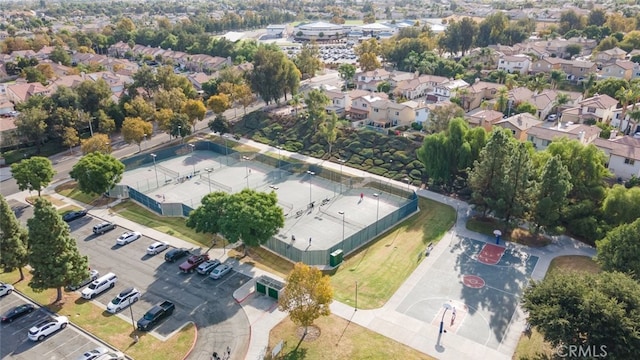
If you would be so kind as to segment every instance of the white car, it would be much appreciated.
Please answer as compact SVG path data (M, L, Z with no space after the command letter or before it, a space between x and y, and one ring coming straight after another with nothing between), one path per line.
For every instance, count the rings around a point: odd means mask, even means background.
M133 231L135 232L126 232L121 235L116 241L117 245L125 245L130 243L140 238L142 235L138 232Z
M28 330L28 338L32 341L41 341L46 337L60 330L65 328L69 323L68 317L62 316L56 316L40 322Z
M141 295L140 291L135 288L127 288L116 296L107 306L107 311L111 313L116 313L121 310L131 305L136 302L140 299Z
M77 359L80 360L94 360L98 358L102 355L107 354L110 350L104 347L98 347L98 348L85 352L82 356Z
M94 360L124 360L125 358L124 354L122 352L116 351L118 352L110 352L100 356Z
M149 246L145 252L149 255L155 255L167 249L168 248L168 244L163 242L155 242Z
M87 287L82 290L81 295L84 299L90 300L101 293L109 289L114 287L118 280L117 276L112 273L107 273L107 274L95 280Z
M198 266L196 270L199 274L204 275L208 274L218 266L222 263L217 259L212 259L206 261Z
M231 265L226 264L222 264L213 269L213 270L209 276L213 279L219 279L229 272L230 272L232 268Z
M12 285L0 282L0 296L4 296L10 294L14 289L14 287Z

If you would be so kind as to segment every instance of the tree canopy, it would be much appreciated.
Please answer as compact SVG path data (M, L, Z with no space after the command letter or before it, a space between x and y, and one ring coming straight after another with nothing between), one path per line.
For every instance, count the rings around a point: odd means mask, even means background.
M609 271L617 271L626 273L640 281L640 219L638 219L629 224L623 224L608 232L605 237L597 242L597 261L601 264L603 269Z
M42 189L48 186L56 172L53 168L51 161L48 158L35 156L31 158L23 160L18 163L13 164L11 167L12 174L20 190L37 191L39 197Z
M4 272L10 272L17 268L20 274L20 280L24 279L22 268L27 265L28 257L27 245L28 235L27 231L18 221L14 213L4 197L0 194L0 266Z
M69 175L77 181L79 189L83 192L89 194L102 194L108 191L121 181L125 166L117 159L111 155L100 152L93 152L82 157L73 167Z

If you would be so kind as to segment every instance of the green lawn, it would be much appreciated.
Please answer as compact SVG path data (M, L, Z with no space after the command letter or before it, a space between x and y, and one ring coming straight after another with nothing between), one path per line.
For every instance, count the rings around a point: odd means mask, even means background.
M152 212L132 201L126 201L111 208L111 211L117 213L118 215L142 225L156 230L179 238L188 241L197 245L207 247L211 246L212 237L208 234L197 233L186 226L186 219L179 217L163 217ZM222 247L222 244L219 240L218 242Z
M7 165L10 165L16 162L20 161L26 157L37 156L49 157L50 156L64 151L68 151L69 149L62 146L59 142L54 141L50 141L42 145L40 154L36 154L36 150L35 146L32 147L22 148L5 152L2 155L4 158Z
M530 335L523 334L520 339L513 357L516 360L541 359L551 359L554 353L552 346L544 341L543 335L533 328ZM583 256L561 256L553 259L545 276L555 273L561 272L574 271L592 273L596 273L600 271L599 265L593 259Z
M356 359L400 359L404 360L423 359L434 359L403 344L334 315L322 317L314 322L315 327L320 330L319 337L317 332L310 331L306 338L301 342L301 329L287 318L270 331L268 355L279 341L284 341L284 346L279 355L279 359L295 360L302 359L308 360L323 359L345 360Z
M26 279L18 283L14 283L19 279L18 271L10 273L0 273L0 281L14 284L17 290L39 303L44 305L52 311L68 317L72 322L137 360L171 360L184 358L196 338L196 332L192 325L187 326L178 333L164 342L144 332L133 331L132 324L108 313L92 303L81 298L78 292L63 292L63 300L58 303L53 303L56 296L56 291L52 289L37 293L27 286L31 275L25 272ZM133 344L133 338L137 334L140 338L139 343Z
M55 191L60 194L86 204L90 204L94 202L100 196L87 194L80 191L77 187L77 183L74 181L70 181L56 187Z
M334 290L334 299L353 306L355 299L355 283L358 282L358 308L368 309L379 308L395 293L400 286L422 261L426 246L430 243L439 241L444 234L453 226L455 219L455 210L450 206L427 199L420 198L419 202L420 212L414 215L386 233L373 243L344 261L331 279Z

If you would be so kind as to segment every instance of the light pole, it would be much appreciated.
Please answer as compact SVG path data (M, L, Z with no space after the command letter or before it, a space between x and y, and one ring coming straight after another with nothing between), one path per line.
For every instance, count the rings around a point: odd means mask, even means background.
M342 211L337 212L341 215L342 215L342 240L344 243L345 237L345 213L346 212Z
M437 344L436 346L440 346L440 341L442 334L444 331L444 318L446 314L447 311L452 309L452 308L451 304L447 303L445 303L442 305L444 309L441 320L439 329L439 333L438 337Z
M178 133L181 139L181 145L183 142L183 138L181 128L182 128L181 125L178 125Z
M248 163L246 161L250 160L249 159L247 156L242 156L242 158L245 162L246 179L247 187L248 189L249 187L249 176Z
M379 204L380 194L376 193L374 193L373 196L376 197L377 201L376 221L376 236L378 233L378 228L379 210Z
M192 154L193 168L193 174L195 177L195 155L194 157L195 145L193 144L187 144L190 146Z
M157 187L159 187L158 174L157 175L156 159L157 155L153 153L151 154L150 154L153 160L154 165L155 175L156 179Z
M309 178L310 192L310 199L309 204L313 203L312 202L312 176L315 175L315 172L309 170L308 169L307 174L309 174Z
M210 193L211 193L211 189L210 174L213 170L214 169L206 168L205 171L207 171L208 175L209 192Z
M134 322L133 312L132 310L133 304L131 304L129 305L131 318L133 330L134 331L136 330L135 321Z
M358 290L358 283L356 280L355 285L355 310L356 312L358 308L357 307Z
M340 194L342 194L342 190L343 174L343 166L346 161L347 160L339 159L338 160L340 163L340 180L339 178L340 186Z
M281 155L281 151L282 147L281 146L277 146L278 152L278 157L277 168L279 171L280 167Z
M409 192L410 189L410 181L411 179L409 177L405 177L404 180L407 181L407 188Z

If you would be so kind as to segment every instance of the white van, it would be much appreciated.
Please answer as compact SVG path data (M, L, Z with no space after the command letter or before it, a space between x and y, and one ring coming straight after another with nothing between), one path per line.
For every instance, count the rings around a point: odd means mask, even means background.
M105 291L115 286L118 279L116 275L112 273L109 273L93 281L89 286L82 290L81 296L86 299L92 299L96 296Z

